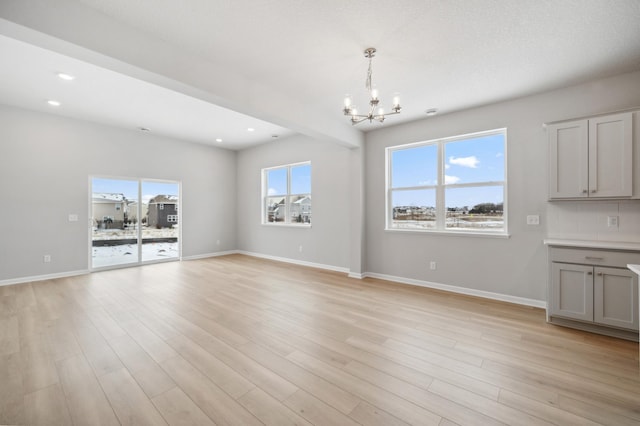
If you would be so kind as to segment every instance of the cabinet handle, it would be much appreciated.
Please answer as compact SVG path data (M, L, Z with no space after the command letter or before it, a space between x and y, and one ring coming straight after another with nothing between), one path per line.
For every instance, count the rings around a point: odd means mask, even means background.
M590 271L586 273L588 274L586 275L592 275L594 274Z
M595 189L591 190L591 193L596 193L597 191L598 190Z
M603 274L604 273L601 272L597 273L597 276L603 276Z
M603 261L604 259L604 257L589 256L585 256L585 259L588 260L594 260Z
M586 193L584 194L588 193L588 190L587 189L583 189L582 192L582 193Z

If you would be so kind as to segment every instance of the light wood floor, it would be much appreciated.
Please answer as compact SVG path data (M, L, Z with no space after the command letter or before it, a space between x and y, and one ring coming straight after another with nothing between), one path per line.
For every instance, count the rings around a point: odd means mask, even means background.
M123 424L220 425L412 425L495 424L532 425L640 424L640 385L637 344L548 325L541 310L369 279L355 280L340 274L236 255L202 260L159 264L0 288L0 424L61 425Z

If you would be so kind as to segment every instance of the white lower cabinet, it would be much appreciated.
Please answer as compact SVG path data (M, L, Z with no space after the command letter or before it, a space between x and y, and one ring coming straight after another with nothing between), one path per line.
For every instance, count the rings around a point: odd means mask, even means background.
M629 260L639 259L640 254L633 252L599 251L550 247L549 319L552 323L557 318L575 321L584 324L590 324L596 327L608 327L625 330L634 331L639 330L638 311L638 276L625 267ZM607 329L595 328L588 330L599 332ZM572 325L565 322L560 325Z
M568 318L633 330L638 330L638 317L636 305L637 297L637 276L630 271L625 269L601 267L553 262L552 267L552 280L553 302L551 314Z

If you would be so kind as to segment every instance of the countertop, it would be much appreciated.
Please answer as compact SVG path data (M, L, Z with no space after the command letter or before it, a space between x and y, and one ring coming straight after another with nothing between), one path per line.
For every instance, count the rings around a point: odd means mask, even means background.
M632 271L639 275L640 275L640 265L636 264L628 264L627 267Z
M640 251L640 243L621 242L609 241L583 240L561 239L555 239L551 238L543 240L544 245L584 248L619 250Z

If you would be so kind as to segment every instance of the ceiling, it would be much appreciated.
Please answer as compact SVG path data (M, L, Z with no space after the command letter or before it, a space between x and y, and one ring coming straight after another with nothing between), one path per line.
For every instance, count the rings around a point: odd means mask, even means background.
M402 113L388 118L384 126L426 118L425 110L435 108L442 114L553 89L611 75L640 70L640 0L450 0L446 1L408 0L311 0L182 0L56 0L3 0L0 4L0 58L10 58L10 66L0 67L0 103L59 114L131 129L146 128L159 135L239 150L298 132L355 147L362 141L362 133L382 126L378 123L351 125L341 111L344 94L350 94L363 111L368 103L364 87L367 64L362 52L369 46L379 50L373 61L373 81L380 93L381 103L388 111L394 93L400 93ZM68 83L57 78L58 71L73 74L77 79ZM62 103L54 109L45 102L54 97Z

